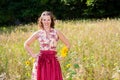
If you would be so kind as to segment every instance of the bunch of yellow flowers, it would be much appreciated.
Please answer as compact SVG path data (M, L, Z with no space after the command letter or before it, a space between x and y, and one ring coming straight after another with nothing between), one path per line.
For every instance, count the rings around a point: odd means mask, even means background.
M66 57L68 53L68 49L65 45L61 50L61 57Z

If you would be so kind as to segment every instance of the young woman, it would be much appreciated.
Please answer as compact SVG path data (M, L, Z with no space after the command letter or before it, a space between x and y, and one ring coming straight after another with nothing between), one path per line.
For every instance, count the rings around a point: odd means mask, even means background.
M68 40L62 33L54 28L54 23L55 25L54 18L54 17L52 13L48 11L44 11L38 19L38 25L41 29L37 31L30 37L25 41L24 46L25 48L32 57L36 58L36 61L33 68L32 79L33 80L63 80L62 75L62 73L59 62L57 59L59 58L57 57L56 56L57 52L56 49L58 40L60 40L66 45L68 49L70 48L70 44ZM34 54L34 53L30 47L31 43L32 43L36 40L38 40L40 43L40 50L39 54Z

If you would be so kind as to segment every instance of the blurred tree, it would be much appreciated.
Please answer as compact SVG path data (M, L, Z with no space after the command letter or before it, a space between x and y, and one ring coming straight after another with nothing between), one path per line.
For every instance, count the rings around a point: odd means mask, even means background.
M57 18L58 19L78 19L82 17L93 18L111 17L120 17L120 0L1 0L0 5L0 25L18 24L22 23L35 22L37 21L38 15L39 17L42 11L48 10L53 12Z

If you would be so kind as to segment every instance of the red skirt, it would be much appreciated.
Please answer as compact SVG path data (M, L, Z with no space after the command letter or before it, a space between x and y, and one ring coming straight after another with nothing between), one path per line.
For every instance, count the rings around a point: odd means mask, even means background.
M40 51L41 54L38 59L37 75L37 80L64 80L62 78L62 74L59 62L56 58L56 56L55 56L57 52L55 51L46 50L44 51Z

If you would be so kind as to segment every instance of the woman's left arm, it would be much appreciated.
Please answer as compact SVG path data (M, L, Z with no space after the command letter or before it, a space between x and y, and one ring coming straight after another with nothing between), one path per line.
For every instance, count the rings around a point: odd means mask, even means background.
M57 30L57 33L60 40L66 45L69 50L71 46L70 45L69 41L61 32Z

